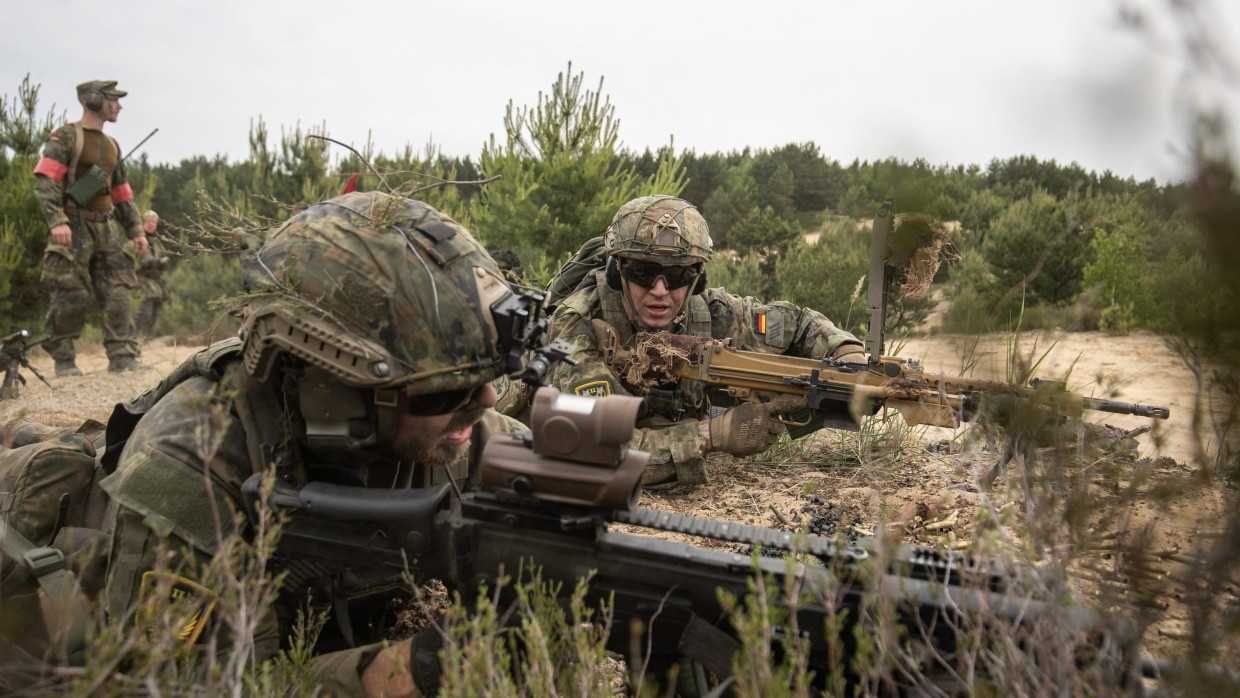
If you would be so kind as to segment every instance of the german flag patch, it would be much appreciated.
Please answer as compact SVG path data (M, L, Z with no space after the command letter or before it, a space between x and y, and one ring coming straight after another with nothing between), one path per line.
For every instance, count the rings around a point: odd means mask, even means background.
M765 313L755 313L753 323L755 332L765 335L767 331L767 317Z
M606 397L612 394L610 382L603 380L596 380L587 382L574 387L573 391L576 395L597 398Z

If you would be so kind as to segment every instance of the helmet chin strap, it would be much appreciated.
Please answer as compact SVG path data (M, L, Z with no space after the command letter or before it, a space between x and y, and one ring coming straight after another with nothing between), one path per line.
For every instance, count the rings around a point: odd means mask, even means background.
M633 325L643 331L652 333L662 331L670 331L674 327L682 323L684 319L684 310L687 305L691 295L687 293L676 310L669 324L659 328L652 327L640 318L630 293L629 282L621 277L621 286L622 304L628 318ZM691 289L696 285L697 277L687 287Z

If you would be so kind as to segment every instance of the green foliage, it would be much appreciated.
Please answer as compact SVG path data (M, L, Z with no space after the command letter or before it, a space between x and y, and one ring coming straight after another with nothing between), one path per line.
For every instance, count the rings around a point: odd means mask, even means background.
M791 251L805 244L798 224L789 222L777 215L772 207L754 208L734 226L730 234L731 248L747 256L757 256L767 294L779 294L779 286L775 278L776 267L788 257Z
M731 230L753 210L757 203L757 184L750 171L751 164L747 160L728 172L722 185L713 192L699 207L709 225L716 248L733 248L729 237ZM743 247L737 250L744 252Z
M221 300L238 295L241 289L241 272L239 263L233 255L205 252L181 260L164 278L171 289L170 299L165 302L153 332L157 335L174 334L180 342L205 343L234 335L239 326L234 319L221 317Z
M1045 191L1038 190L1026 198L1016 201L992 222L981 249L999 285L1012 297L1021 292L1033 302L1064 304L1070 302L1081 289L1082 270L1089 260L1092 231L1082 231L1068 204L1053 197Z
M944 328L949 332L977 334L992 330L995 306L1002 293L988 263L977 249L971 249L964 252L961 259L954 266L947 292L949 304L944 320Z
M40 85L32 85L28 74L19 87L17 96L11 98L6 94L0 102L0 332L5 334L23 327L37 334L41 331L47 291L39 279L42 254L47 241L48 229L33 191L35 177L33 173L42 145L53 130L65 120L63 113L57 118L54 107L40 117L38 96Z
M1094 260L1083 269L1083 282L1086 287L1096 289L1103 304L1098 329L1116 334L1127 334L1135 324L1146 324L1152 319L1153 299L1149 262L1150 246L1133 226L1126 225L1110 230L1096 227L1093 242Z
M602 95L602 77L596 90L583 89L584 72L573 75L571 62L566 71L559 74L549 93L540 93L535 107L518 107L510 100L504 119L505 137L501 142L493 136L483 147L480 167L485 177L501 177L483 187L471 215L475 232L487 245L514 249L525 264L534 264L541 254L557 260L576 251L586 239L602 233L621 204L636 196L657 193L676 195L684 188L683 168L670 147L660 152L659 164L652 176L639 180L630 164L617 157L619 123L609 99Z
M808 307L823 313L841 328L856 332L866 321L866 300L864 282L869 266L869 231L852 221L827 218L824 222L816 245L801 245L776 268L776 277L782 298L803 307Z
M441 696L504 696L555 695L612 697L610 676L604 664L607 638L611 631L611 607L592 609L586 605L589 578L579 580L568 600L561 598L561 583L542 580L539 568L523 568L511 591L505 589L509 580L499 580L490 597L482 589L471 608L457 602L440 621L446 636L445 645L452 649L441 652ZM520 626L504 628L496 608L501 597L515 596L515 606L520 615Z
M769 290L760 267L759 260L754 256L740 256L725 250L716 253L706 266L708 286L722 288L733 294L767 299Z

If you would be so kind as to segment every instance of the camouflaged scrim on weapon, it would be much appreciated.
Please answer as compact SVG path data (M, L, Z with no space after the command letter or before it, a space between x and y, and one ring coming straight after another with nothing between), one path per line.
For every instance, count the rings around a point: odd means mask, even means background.
M3 384L0 388L0 399L17 399L20 395L19 385L26 385L26 380L20 373L19 368L25 368L35 375L38 379L52 388L50 383L29 363L29 350L50 340L51 336L32 341L30 332L23 329L0 339L0 350L5 372Z
M782 397L804 398L811 413L793 414L788 430L796 437L823 427L856 430L862 419L884 409L897 410L908 424L956 427L1012 399L1048 406L1063 416L1079 417L1088 409L1167 420L1169 408L1090 397L1067 390L1062 382L1033 379L1028 386L988 380L923 372L919 361L894 357L874 357L867 363L846 363L833 360L817 360L731 349L729 340L713 340L660 333L635 334L630 346L621 346L614 328L596 319L593 324L603 357L628 384L639 387L689 378L722 388L729 398L739 401L763 402Z
M1010 577L996 564L942 551L905 546L894 551L815 536L672 513L633 508L646 455L628 447L640 399L624 396L592 399L541 388L536 396L530 433L494 435L481 457L482 489L453 498L448 485L428 489L385 491L315 482L296 489L277 480L271 497L262 500L262 475L250 477L242 487L251 516L264 506L287 517L272 565L274 572L286 572L285 589L308 583L340 595L328 601L338 610L355 586L409 569L416 580L439 579L471 607L473 594L493 594L500 578L537 565L544 580L560 582L565 590L589 575L588 607L610 602L613 613L607 645L663 682L664 673L689 658L726 684L741 642L719 592L751 598L757 574L768 580L764 594L795 607L795 625L782 624L774 630L777 654L791 633L808 644L808 667L819 684L829 680L857 688L863 681L851 659L867 655L858 646L890 639L917 658L879 683L886 693L899 694L934 685L959 688L958 676L987 671L978 664L959 674L979 640L965 628L993 630L1024 663L1052 644L1060 651L1069 637L1083 652L1066 654L1126 685L1132 665L1122 654L1130 648L1092 612L1042 602L1009 587ZM754 547L760 553L750 556L610 530L614 522L652 531L672 531ZM784 559L766 556L775 551L795 551ZM1059 634L1053 643L1039 633L1050 629ZM891 628L892 616L904 629Z

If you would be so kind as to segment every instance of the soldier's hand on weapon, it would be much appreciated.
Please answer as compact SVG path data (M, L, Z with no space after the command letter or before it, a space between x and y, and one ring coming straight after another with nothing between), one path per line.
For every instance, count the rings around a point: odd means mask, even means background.
M67 223L63 223L51 228L50 233L51 238L54 243L64 246L70 246L72 242L72 232L70 227Z
M145 235L139 235L139 236L132 238L134 253L139 256L145 255L148 250L148 240Z
M745 403L732 408L720 415L700 423L701 434L706 440L706 452L724 452L739 457L751 456L763 452L776 442L786 428L779 417L805 406L805 401L797 398L781 398L765 403Z

